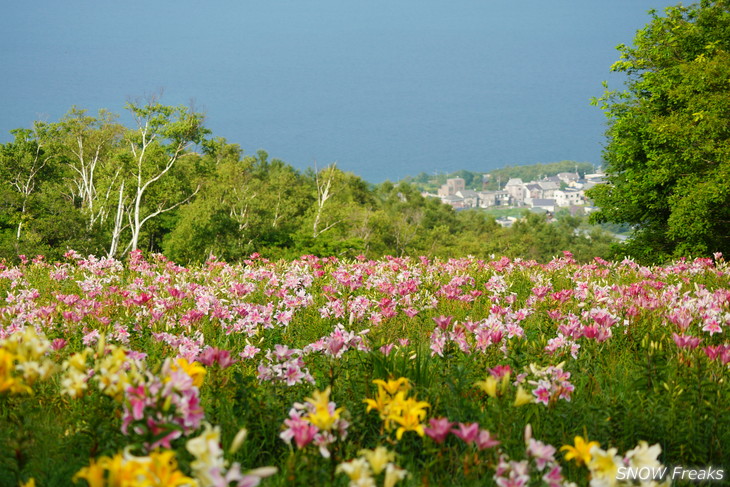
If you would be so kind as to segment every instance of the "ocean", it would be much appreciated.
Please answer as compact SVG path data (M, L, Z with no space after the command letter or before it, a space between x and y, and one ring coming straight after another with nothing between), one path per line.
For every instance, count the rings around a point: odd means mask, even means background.
M73 105L93 112L103 107L121 115L123 123L132 126L123 108L127 101L160 94L163 104L189 104L206 113L208 128L252 154L261 149L299 169L335 163L375 184L422 172L441 173L464 169L487 172L502 166L568 160L600 164L606 117L588 101L603 92L601 82L607 80L611 88L621 88L624 79L608 70L618 56L615 45L632 43L635 32L649 21L648 9L660 10L675 3L657 0L578 1L426 0L292 0L195 2L191 0L106 2L37 0L5 3L0 14L0 51L2 107L0 114L0 144L12 140L9 130L30 126L34 120L58 121Z

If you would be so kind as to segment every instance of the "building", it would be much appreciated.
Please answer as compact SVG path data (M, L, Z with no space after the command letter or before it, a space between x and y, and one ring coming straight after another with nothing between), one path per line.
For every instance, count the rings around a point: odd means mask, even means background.
M543 193L542 189L538 183L525 183L524 186L526 194L524 199L526 204L530 204L531 201L535 199L539 199L543 198Z
M511 201L515 206L520 206L524 204L527 196L527 191L523 182L520 178L512 178L506 183L504 190L510 195Z
M463 199L465 207L474 208L478 207L479 201L479 197L477 192L470 190L463 189L456 192L455 195Z
M568 172L562 172L557 174L557 178L561 181L568 185L579 180L579 176L577 172L572 173Z
M544 180L537 183L539 185L542 192L540 198L549 199L554 197L554 192L560 189L560 183L555 181L549 180Z
M440 197L455 195L459 191L465 190L465 180L462 178L451 178L447 179L446 183L439 188L438 193Z
M497 206L508 206L510 202L510 196L508 192L503 190L497 191L484 191L478 192L479 200L479 207L483 208L487 208Z
M556 201L553 199L533 199L530 206L534 209L537 208L542 209L548 212L554 213L556 205Z
M455 195L447 195L441 197L442 204L443 203L451 206L455 209L462 209L466 207L464 201L464 199Z
M554 192L554 198L557 206L561 207L565 207L576 206L581 205L585 203L584 192L580 190L572 188L567 188L563 190L558 190Z

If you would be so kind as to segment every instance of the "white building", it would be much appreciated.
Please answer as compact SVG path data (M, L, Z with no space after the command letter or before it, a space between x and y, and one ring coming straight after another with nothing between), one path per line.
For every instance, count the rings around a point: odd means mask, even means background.
M582 205L585 203L584 192L581 190L571 188L567 188L563 190L558 190L554 192L554 197L557 207L566 207Z

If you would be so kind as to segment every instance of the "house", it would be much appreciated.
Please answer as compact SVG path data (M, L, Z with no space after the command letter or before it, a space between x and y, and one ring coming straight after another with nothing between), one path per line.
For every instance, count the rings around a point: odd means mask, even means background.
M551 199L549 198L554 198L554 192L560 189L560 182L549 180L544 180L537 183L541 189L541 194L540 198Z
M572 186L580 189L587 190L597 185L606 183L606 175L603 173L594 173L592 174L586 174L584 179L580 179L570 184Z
M456 192L455 195L463 199L465 208L466 207L474 208L478 206L479 201L479 197L477 192L470 190L463 189Z
M594 173L586 174L585 177L586 180L590 180L598 182L604 182L605 180L606 174L602 172L597 172L599 173Z
M455 195L448 195L444 196L441 196L442 203L452 206L455 209L461 209L466 207L464 201L464 199Z
M512 203L517 206L523 205L527 196L527 191L523 182L520 178L511 178L505 186L504 190L510 195Z
M524 185L526 192L525 201L528 205L532 199L539 199L543 198L543 194L542 189L538 183L528 183Z
M584 194L582 190L571 188L567 188L563 190L558 190L554 192L554 197L557 207L567 207L581 205L585 203Z
M560 172L562 173L558 173L556 177L561 181L568 185L569 185L573 182L577 181L579 178L579 176L577 172L569 173L571 172Z
M554 199L533 199L531 203L531 208L539 208L549 212L555 212L556 202Z
M479 207L483 208L487 208L497 206L508 206L510 201L510 196L508 192L503 190L497 191L484 191L478 192L479 200Z
M569 206L568 210L571 216L582 216L587 214L586 209L585 211L585 206Z
M508 228L512 226L517 219L518 218L512 217L500 217L495 219L495 222L501 226L505 228Z

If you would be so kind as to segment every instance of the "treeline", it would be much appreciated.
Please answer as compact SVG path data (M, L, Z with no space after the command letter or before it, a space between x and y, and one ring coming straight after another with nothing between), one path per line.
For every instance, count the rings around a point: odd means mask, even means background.
M0 259L14 260L21 255L58 259L70 248L82 253L121 258L134 249L162 253L181 263L203 261L211 255L234 262L256 252L270 258L289 258L306 254L348 256L419 255L444 257L505 255L546 261L563 250L571 250L579 260L608 255L612 239L608 233L586 227L580 218L564 215L549 223L543 215L530 214L510 228L502 228L490 217L475 211L456 212L436 199L424 198L413 184L405 182L374 185L333 166L301 172L262 151L246 156L239 146L215 137L204 127L202 115L184 107L169 107L154 100L126 105L136 124L131 128L121 125L117 116L104 110L94 116L75 108L56 123L36 122L31 129L12 130L14 140L0 146Z
M530 165L506 166L502 168L493 170L488 173L460 170L447 174L437 174L433 175L423 172L415 176L405 177L403 181L413 184L423 191L434 192L450 178L464 178L466 188L474 190L493 190L502 189L510 178L519 178L526 182L553 176L563 172L577 172L582 178L587 173L592 173L597 169L593 164L566 160L552 163L538 163Z

